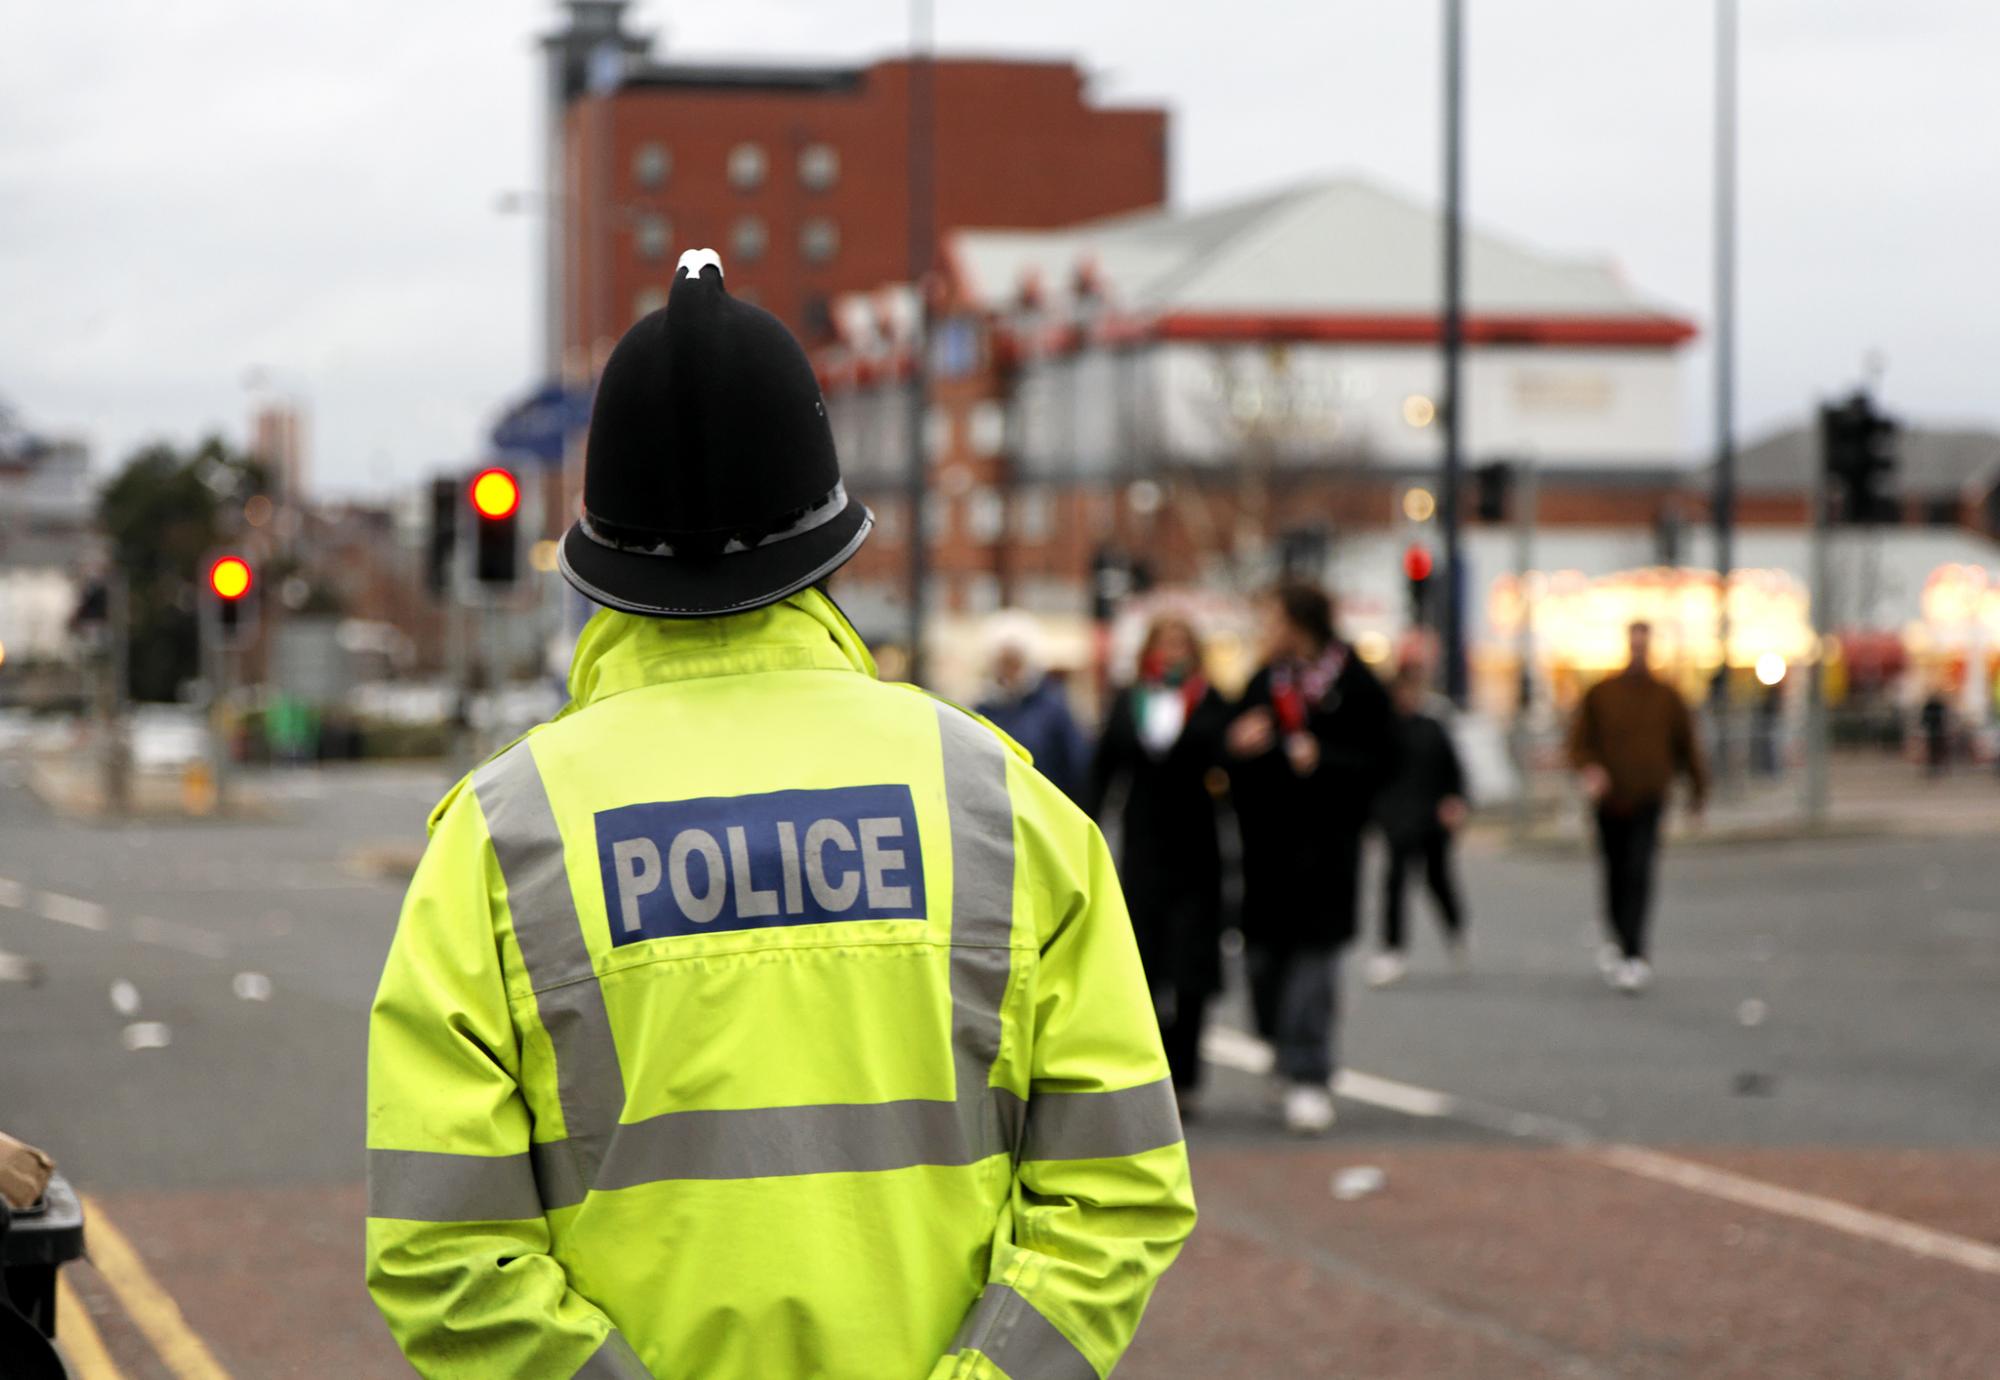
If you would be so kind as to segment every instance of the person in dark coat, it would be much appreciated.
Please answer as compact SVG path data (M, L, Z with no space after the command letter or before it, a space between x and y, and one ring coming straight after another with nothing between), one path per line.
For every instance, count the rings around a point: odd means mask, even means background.
M1141 650L1136 682L1118 693L1111 704L1082 804L1100 822L1122 788L1119 870L1184 1117L1192 1110L1201 1078L1200 1043L1207 1005L1221 987L1222 860L1218 836L1216 786L1229 707L1206 679L1198 634L1185 619L1170 615L1153 622Z
M1025 635L1005 632L994 651L991 685L975 709L1029 752L1037 769L1073 800L1079 799L1085 783L1089 752L1060 683L1038 665Z
M1331 600L1317 588L1288 583L1265 598L1263 610L1265 663L1248 685L1226 734L1233 794L1242 833L1244 889L1243 925L1258 1032L1274 1047L1275 1071L1285 1084L1285 1124L1296 1133L1315 1134L1330 1126L1335 1112L1329 1090L1338 1007L1338 955L1356 937L1361 840L1376 795L1394 766L1395 732L1387 694L1363 662L1333 631Z
M1379 987L1399 982L1407 971L1405 955L1405 900L1409 873L1420 867L1436 905L1454 963L1462 966L1465 952L1464 913L1452 869L1451 845L1467 814L1464 775L1458 754L1445 724L1425 711L1423 678L1415 668L1405 668L1391 685L1400 762L1377 799L1374 813L1389 852L1384 883L1382 948L1369 966L1369 984Z

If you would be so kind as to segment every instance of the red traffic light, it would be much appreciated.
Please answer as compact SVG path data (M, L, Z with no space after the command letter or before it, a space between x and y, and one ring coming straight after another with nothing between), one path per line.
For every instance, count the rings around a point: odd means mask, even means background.
M502 468L495 467L484 470L474 477L469 487L472 504L481 516L490 520L501 520L510 516L519 508L520 494L518 483L512 473Z
M1403 557L1403 568L1408 579L1413 582L1422 582L1430 577L1434 569L1434 559L1429 549L1421 544L1412 544L1406 550Z
M248 593L253 583L252 567L242 558L234 555L225 555L214 561L209 572L209 584L216 596L227 602L235 602Z

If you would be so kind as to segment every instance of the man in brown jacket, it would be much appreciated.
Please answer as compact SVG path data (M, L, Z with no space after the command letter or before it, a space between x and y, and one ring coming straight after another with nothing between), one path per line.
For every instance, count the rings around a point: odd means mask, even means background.
M1649 987L1653 975L1647 956L1647 923L1663 808L1675 775L1685 772L1692 786L1690 807L1698 816L1705 803L1708 778L1688 708L1677 690L1653 676L1648 667L1650 625L1637 621L1628 627L1629 660L1625 670L1594 685L1585 695L1572 724L1569 752L1583 790L1595 807L1599 845L1605 871L1606 917L1614 943L1605 945L1599 961L1608 982L1633 996Z

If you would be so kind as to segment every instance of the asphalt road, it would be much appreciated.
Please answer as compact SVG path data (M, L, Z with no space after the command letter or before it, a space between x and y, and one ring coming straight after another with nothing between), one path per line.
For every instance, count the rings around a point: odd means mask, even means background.
M1905 840L1683 849L1667 861L1658 929L1659 986L1638 1001L1608 992L1594 975L1588 862L1572 854L1476 852L1465 860L1475 927L1473 971L1448 976L1420 910L1416 972L1398 989L1365 991L1350 963L1345 1052L1350 1078L1338 1128L1325 1142L1289 1142L1272 1126L1253 1041L1220 1033L1205 1117L1191 1129L1204 1225L1160 1291L1121 1377L1642 1375L1989 1376L2000 1345L2000 910L1989 842ZM401 889L362 865L373 848L414 842L443 779L428 772L306 773L277 784L275 818L255 822L99 826L61 821L0 775L0 955L0 1094L0 1127L50 1149L92 1201L93 1262L70 1269L64 1337L84 1380L406 1375L359 1285L364 1018Z

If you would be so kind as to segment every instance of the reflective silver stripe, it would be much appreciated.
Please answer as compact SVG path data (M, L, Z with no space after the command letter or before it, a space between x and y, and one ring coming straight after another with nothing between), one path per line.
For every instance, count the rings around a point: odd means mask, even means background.
M978 1156L1018 1145L1020 1122L1018 1099L988 1095L990 1072L1002 1044L1002 1009L1010 976L1015 861L1013 812L1007 786L1006 748L991 730L957 708L940 702L937 707L952 853L952 891L950 972L956 1100L964 1141Z
M481 768L471 778L506 885L514 933L534 992L538 1013L554 1050L558 1096L567 1135L561 1153L571 1161L561 1174L545 1163L553 1149L543 1149L537 1156L538 1170L550 1179L572 1180L586 1191L596 1175L624 1105L625 1091L606 1007L584 937L565 867L562 837L529 744L521 742Z
M957 1108L945 1101L915 1099L873 1104L831 1104L672 1112L621 1126L595 1186L609 1190L674 1179L727 1179L891 1170L918 1165L964 1165L992 1150L968 1151L962 1138Z
M575 1373L572 1380L654 1380L653 1376L619 1332L614 1329L607 1334L602 1344Z
M1021 1294L1005 1284L989 1283L953 1341L953 1352L976 1349L1014 1380L1100 1380L1098 1371L1085 1355Z
M1183 1136L1171 1080L1164 1080L1114 1091L1092 1092L1034 1092L1029 1100L1021 1159L1034 1161L1115 1158L1129 1156L1180 1142Z
M430 1222L517 1221L542 1218L543 1208L527 1154L492 1156L369 1148L367 1155L368 1216Z

